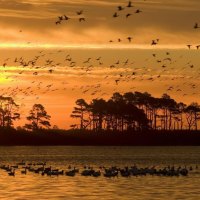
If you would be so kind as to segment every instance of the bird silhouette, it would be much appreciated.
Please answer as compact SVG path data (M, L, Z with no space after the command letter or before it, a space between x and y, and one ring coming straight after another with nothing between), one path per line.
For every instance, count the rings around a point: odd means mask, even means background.
M70 18L68 16L64 15L64 20L69 20Z
M141 13L142 11L138 9L134 12L137 13Z
M132 41L132 37L128 36L130 37L127 37L128 41L131 42Z
M77 14L78 15L82 15L83 11L84 10L81 10L76 12Z
M83 17L79 18L79 22L85 21L85 19L86 18Z
M113 15L114 18L119 17L119 16L116 11Z
M61 22L63 20L63 16L58 16L58 18Z
M61 24L61 21L56 21L55 23L56 25Z
M130 17L132 14L128 13L127 15L126 13L126 18Z
M152 45L157 45L159 43L155 40L152 40L151 46Z
M118 11L121 11L125 9L121 6L118 6Z
M127 7L130 7L128 8L133 7L132 3L133 2L129 1Z
M198 25L198 23L195 23L194 27L192 28L196 29L200 28Z
M192 45L188 44L190 45L187 45L188 49L191 49Z

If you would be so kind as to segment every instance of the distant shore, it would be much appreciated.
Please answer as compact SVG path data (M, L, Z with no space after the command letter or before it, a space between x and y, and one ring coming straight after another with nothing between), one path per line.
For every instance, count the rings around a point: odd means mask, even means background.
M200 146L200 131L190 131L186 130L166 131L161 130L153 131L121 132L107 131L97 132L85 130L42 130L35 132L27 132L29 131L10 129L12 130L0 130L0 146L15 146L20 145L41 146L48 146L67 145L82 146L86 145L91 146L150 146Z

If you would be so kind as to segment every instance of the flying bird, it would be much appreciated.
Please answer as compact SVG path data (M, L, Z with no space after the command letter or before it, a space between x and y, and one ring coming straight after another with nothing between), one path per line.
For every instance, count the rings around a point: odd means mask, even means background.
M141 13L142 11L138 9L134 12L137 13Z
M113 15L114 18L119 17L119 16L116 11Z
M63 20L63 16L58 16L58 18L61 22Z
M127 37L128 41L131 42L132 38L133 37Z
M79 18L79 22L84 21L85 21L85 18L83 17L81 18Z
M157 40L152 40L151 46L152 45L157 45L158 44Z
M133 7L132 3L133 2L129 1L127 7L130 7L128 8Z
M197 22L196 24L195 22L194 29L196 29L200 28Z
M117 85L118 85L119 79L115 80L116 84Z
M64 15L64 20L69 20L70 18L68 16Z
M125 9L121 6L118 6L118 11L121 11Z
M56 21L55 23L56 25L61 24L61 21Z
M77 14L78 15L82 15L83 11L84 10L81 10L76 12Z
M127 15L126 13L126 18L130 17L132 14L128 13Z

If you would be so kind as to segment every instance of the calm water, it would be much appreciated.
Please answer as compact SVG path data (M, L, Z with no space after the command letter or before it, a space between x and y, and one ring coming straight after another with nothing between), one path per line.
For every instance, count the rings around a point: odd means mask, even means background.
M68 165L74 165L81 168L85 165L90 165L96 168L103 165L108 167L111 166L129 166L136 164L139 166L164 166L173 164L177 166L181 165L194 166L199 165L199 169L191 171L188 177L168 177L152 176L148 175L143 177L134 177L126 178L122 177L116 178L106 178L102 176L97 178L91 177L85 177L78 175L74 177L60 176L56 177L42 176L38 174L28 173L24 175L18 170L15 177L8 176L7 172L0 170L0 199L14 199L18 200L35 199L47 199L51 200L55 199L82 199L89 200L94 199L133 200L151 200L158 199L162 200L169 199L185 200L200 199L200 147L0 147L0 164L13 164L22 160L30 162L46 161L47 165L66 170Z

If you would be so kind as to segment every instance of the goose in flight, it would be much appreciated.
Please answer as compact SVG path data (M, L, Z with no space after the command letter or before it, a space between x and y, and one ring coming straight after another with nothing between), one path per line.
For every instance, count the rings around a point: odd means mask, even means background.
M83 10L78 11L77 12L76 11L77 15L81 15L83 12Z
M125 9L121 6L118 6L118 11L121 11Z
M63 16L58 16L58 18L61 22L63 20Z
M141 13L142 11L138 9L134 12L137 13Z
M132 3L133 2L129 1L127 7L130 7L128 8L133 7Z
M69 20L70 18L68 16L64 15L64 20Z
M61 24L61 21L56 21L55 23L56 25Z
M113 15L114 18L119 17L119 16L116 11Z
M79 22L84 21L85 21L85 18L83 17L81 18L79 18Z
M157 45L158 44L158 40L152 40L151 46L152 45Z
M117 85L118 85L119 79L115 80L116 84Z
M126 18L130 17L132 14L128 13L126 16Z
M196 24L195 22L194 29L196 29L200 28L197 22Z
M128 41L131 42L132 38L133 37L128 36L130 37L127 37Z

